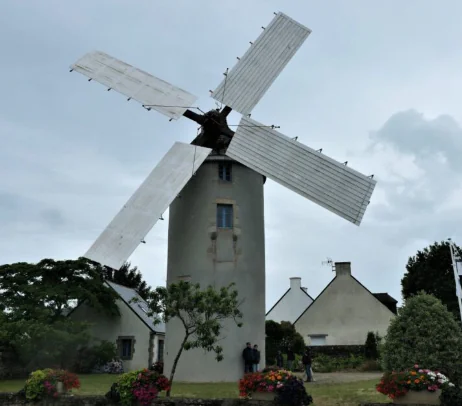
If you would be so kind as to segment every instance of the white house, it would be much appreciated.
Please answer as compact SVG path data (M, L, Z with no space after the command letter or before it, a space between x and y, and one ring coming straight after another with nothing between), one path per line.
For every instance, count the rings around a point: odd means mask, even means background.
M301 277L292 277L290 280L290 287L267 313L266 316L266 320L272 320L279 323L282 321L288 321L292 323L297 320L303 311L313 302L313 298L307 293L307 288L301 286Z
M396 307L397 301L386 293L373 294L355 278L351 275L351 264L347 262L335 263L336 276L310 305L306 309L294 323L296 331L302 335L308 345L314 346L319 345L364 345L368 331L376 332L384 337L391 320L396 316Z
M71 311L68 316L77 321L84 321L92 324L91 331L92 336L100 340L106 340L117 344L118 355L123 361L125 371L147 368L157 361L163 361L165 327L163 323L154 325L154 320L147 315L147 304L135 290L108 281L104 282L115 291L119 297L117 303L120 313L120 317L112 318L96 311L84 302ZM135 303L129 303L134 296L140 301Z

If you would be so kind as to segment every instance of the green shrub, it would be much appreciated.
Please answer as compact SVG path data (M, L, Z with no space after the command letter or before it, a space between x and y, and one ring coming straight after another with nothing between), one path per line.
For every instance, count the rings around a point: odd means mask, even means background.
M382 371L382 367L380 361L378 360L368 360L366 359L362 365L358 368L359 371L364 372L378 371Z
M36 401L51 397L55 398L59 396L57 386L58 382L62 383L65 390L80 389L80 382L77 375L64 370L45 369L43 370L37 370L31 373L25 384L24 389L25 396L28 401Z
M451 387L447 387L443 388L440 398L441 406L457 406L462 405L462 391L460 387L458 386L455 386Z
M320 354L313 359L313 371L318 372L332 372L350 370L358 369L363 365L365 360L364 356L359 356L352 354L346 357L332 357L324 354Z
M78 355L72 369L78 373L91 373L94 368L98 366L101 366L111 361L116 357L117 351L116 345L114 343L107 341L101 341L100 344L90 347L84 347L78 351Z
M365 355L366 359L370 360L374 360L378 359L378 353L376 335L372 332L368 332L365 344Z
M382 362L385 371L404 371L416 363L424 368L441 371L451 379L461 376L462 362L461 350L462 346L462 332L458 323L447 309L440 301L433 296L426 294L420 294L406 300L398 316L391 321L383 347Z

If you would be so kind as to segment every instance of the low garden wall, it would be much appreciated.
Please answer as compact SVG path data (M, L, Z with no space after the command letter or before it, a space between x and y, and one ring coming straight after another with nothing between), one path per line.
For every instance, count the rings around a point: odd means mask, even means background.
M157 399L153 405L166 406L252 406L267 406L272 402L254 400L232 399L191 399L175 398L167 399ZM83 396L65 396L55 400L46 401L46 404L52 406L116 406L104 396ZM23 397L15 393L0 393L0 406L30 406L35 403L27 403ZM37 405L44 405L44 402L38 402Z
M167 399L157 399L153 405L166 406L268 406L273 402L253 400L231 399L191 399L175 398ZM115 406L104 396L65 396L55 400L50 400L45 403L51 406ZM0 393L0 406L29 406L34 404L29 403L21 396L15 393ZM357 406L383 406L390 403L363 403ZM36 404L39 405L44 405L43 401ZM414 405L400 405L403 406L416 406ZM422 406L431 406L429 405L419 405Z

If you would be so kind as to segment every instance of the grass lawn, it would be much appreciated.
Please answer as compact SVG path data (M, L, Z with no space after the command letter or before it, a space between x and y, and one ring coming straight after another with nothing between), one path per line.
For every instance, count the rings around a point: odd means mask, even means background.
M314 406L357 406L362 402L390 403L388 398L376 392L375 388L376 380L372 380L349 383L335 384L323 384L311 383L307 384L307 391L313 396L314 402ZM216 384L196 384L174 383L172 390L172 396L177 397L187 397L194 398L198 397L207 398L234 398L238 397L238 389L237 384L230 383ZM81 382L81 389L74 392L75 394L88 395L104 395L109 389L111 385L116 379L116 375L102 374L94 375L78 375ZM21 389L24 384L24 380L7 380L5 381L0 381L0 392L15 392Z

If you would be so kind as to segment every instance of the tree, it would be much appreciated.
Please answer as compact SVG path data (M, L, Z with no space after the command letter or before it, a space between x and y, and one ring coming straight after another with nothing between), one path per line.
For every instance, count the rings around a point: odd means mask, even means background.
M148 296L151 289L144 280L141 273L136 266L131 268L130 262L126 262L119 270L115 270L111 268L107 267L103 267L103 275L104 279L108 280L126 287L131 288L136 290L141 297L145 300Z
M391 321L383 346L382 354L383 366L386 371L404 371L416 364L424 368L442 371L452 378L460 376L462 365L462 331L460 326L440 300L431 295L421 293L406 300L398 316Z
M434 295L437 298L460 320L460 313L457 299L452 261L448 242L443 241L440 243L436 242L428 247L419 252L414 256L409 258L406 268L406 272L401 282L403 299L407 299L421 291ZM458 247L456 247L458 254L462 254L462 250Z
M18 263L0 266L0 289L2 293L0 325L0 340L13 349L18 356L18 360L24 367L33 361L40 367L51 366L55 364L63 365L70 362L78 347L87 344L90 338L88 324L73 321L66 315L79 303L85 302L96 310L113 317L120 315L116 302L117 296L115 292L105 285L101 275L102 269L99 265L95 265L82 258L77 260L57 261L45 259L36 264Z
M223 349L217 344L221 333L224 321L228 319L234 320L237 326L241 327L242 314L239 309L238 294L237 290L231 290L234 284L216 290L210 286L201 291L200 285L181 281L176 284L169 284L167 288L159 287L149 293L147 300L149 309L148 314L155 319L156 324L162 321L167 322L175 318L179 319L184 328L184 336L174 360L170 376L170 388L167 393L169 397L177 365L183 351L197 348L201 348L209 352L215 352L217 361L221 361L223 357Z
M303 354L305 347L305 343L302 336L296 331L294 325L286 320L279 323L269 319L265 324L265 332L266 336L265 345L266 360L269 365L273 364L278 350L285 352L290 346L294 352L298 354Z
M379 359L378 358L378 342L377 338L379 338L372 332L368 332L365 344L365 355L366 359L375 360Z
M84 301L96 310L111 315L120 315L116 304L117 294L111 289L103 284L104 281L101 276L102 268L83 258L77 260L55 261L51 259L45 259L36 264L18 263L0 266L0 289L2 293L1 310L7 310L6 316L9 321L20 320L39 320L49 323L63 318L76 304Z

